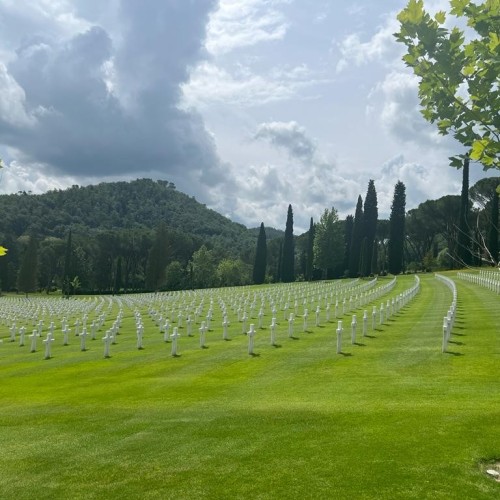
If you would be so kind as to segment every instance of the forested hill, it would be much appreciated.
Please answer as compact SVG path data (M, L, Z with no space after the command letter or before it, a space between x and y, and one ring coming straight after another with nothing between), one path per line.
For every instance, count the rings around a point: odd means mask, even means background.
M174 185L167 181L155 181L148 179L142 179L129 182L103 183L84 187L74 186L66 190L55 190L39 195L23 193L0 196L0 212L2 216L0 231L3 235L16 238L28 234L35 235L39 238L50 237L62 238L67 235L69 228L78 233L92 233L98 230L142 229L153 229L163 222L172 229L205 241L243 248L249 244L254 245L257 236L241 224L235 223L183 193L176 190Z

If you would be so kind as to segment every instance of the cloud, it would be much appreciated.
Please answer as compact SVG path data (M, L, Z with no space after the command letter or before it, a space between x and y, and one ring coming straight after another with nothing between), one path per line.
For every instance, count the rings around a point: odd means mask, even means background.
M219 8L211 15L208 27L206 46L210 53L216 55L227 53L239 48L251 46L263 42L283 39L289 26L283 14L273 6L288 2L281 0L220 0Z
M292 121L290 122L270 122L260 124L255 132L254 139L265 139L275 146L280 147L287 151L290 157L298 159L302 161L312 161L316 150L315 144L306 136L304 128L299 126L297 122Z
M388 16L384 25L380 26L376 32L367 41L362 41L360 33L351 33L345 37L338 45L338 49L340 53L340 58L337 64L337 72L341 72L352 66L358 67L374 61L392 61L402 53L402 49L398 47L393 35L399 28L399 24L395 16Z
M0 35L2 43L9 48L8 62L0 68L0 142L22 153L14 160L21 160L25 166L30 162L50 174L94 177L159 172L183 188L191 185L195 191L197 183L220 180L223 173L212 136L206 132L202 118L193 111L179 109L180 87L188 78L190 68L206 57L204 42L206 26L210 12L215 6L215 0L200 2L146 1L94 2L92 20L80 17L86 12L84 2L49 2L38 0L31 3L25 13L15 2L4 3L0 10L6 24L24 28L31 27L30 36L22 38L13 29ZM107 20L106 26L93 23L98 19Z

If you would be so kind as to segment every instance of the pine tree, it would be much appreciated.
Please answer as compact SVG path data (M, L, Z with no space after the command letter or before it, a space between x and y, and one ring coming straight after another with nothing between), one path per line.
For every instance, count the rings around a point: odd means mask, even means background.
M403 182L398 181L395 186L389 222L388 264L388 269L391 274L400 274L403 268L403 256L405 233L405 213L406 199L405 186Z
M293 226L293 213L291 203L288 208L285 232L283 244L282 269L281 278L282 282L292 282L295 280L294 271L294 249Z
M262 221L260 228L257 243L254 266L253 271L253 280L254 284L261 284L265 282L267 262L267 244L264 224Z
M361 196L359 194L356 208L353 225L349 261L349 276L353 278L359 276L360 255L363 238L363 201Z
M375 238L377 225L378 215L377 196L375 188L374 181L370 179L368 185L367 193L365 198L364 207L364 236L366 240L363 258L364 264L360 271L362 275L367 276L373 272L371 264L372 264L373 247L375 243Z
M38 247L38 241L32 236L30 236L28 242L21 264L18 274L17 285L19 291L27 294L36 291L37 286L38 268L38 257L37 253Z
M333 271L341 261L343 256L339 251L342 247L342 237L338 221L338 215L336 210L333 206L331 210L326 209L322 215L319 222L316 226L314 242L314 254L315 258L314 263L315 267L323 271L323 279L329 278L333 273Z
M471 253L470 246L471 240L469 228L469 159L467 156L463 163L463 174L458 226L458 241L457 256L460 266L466 266L471 264Z
M313 277L314 250L314 246L315 228L312 216L310 222L310 227L308 233L307 252L306 259L306 263L305 278L307 281L311 281Z

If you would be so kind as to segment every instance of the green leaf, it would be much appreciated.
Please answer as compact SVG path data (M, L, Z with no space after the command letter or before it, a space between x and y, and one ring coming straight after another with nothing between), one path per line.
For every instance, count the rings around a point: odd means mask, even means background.
M435 16L435 20L441 25L445 23L446 17L446 13L443 11L439 11Z
M477 161L481 160L485 150L487 147L490 141L487 139L483 139L479 140L475 140L473 144L470 156L472 160L477 160Z

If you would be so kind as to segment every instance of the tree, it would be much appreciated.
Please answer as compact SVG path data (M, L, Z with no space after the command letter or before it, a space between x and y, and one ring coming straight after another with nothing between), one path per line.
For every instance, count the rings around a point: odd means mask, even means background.
M352 215L348 215L345 220L344 231L344 258L343 269L345 276L349 275L349 259L350 255L352 238L353 234L354 218Z
M197 251L193 253L192 260L190 261L192 272L192 283L195 288L207 288L215 286L217 277L216 274L216 265L213 251L208 249L204 244Z
M471 33L467 36L457 26L450 29L444 28L447 13L440 11L432 18L424 9L423 0L410 0L405 8L399 13L400 31L395 34L397 41L403 43L408 50L403 59L419 79L419 95L424 118L431 123L437 122L438 131L443 135L452 133L455 138L468 149L467 153L472 160L479 161L486 168L500 168L500 89L498 78L500 71L500 3L496 0L488 0L476 5L469 0L450 0L450 14L464 19ZM451 165L460 168L466 155L460 155L450 158Z
M496 191L500 185L500 177L494 177L490 178L484 178L480 180L470 188L469 193L471 201L473 201L479 209L475 231L476 256L480 265L483 258L494 265L498 263L499 241L499 192ZM481 225L479 221L484 221Z
M37 288L38 261L38 257L37 253L38 243L36 239L31 235L28 240L27 246L24 254L22 260L18 275L17 285L19 291L26 293L27 296L29 292L35 292Z
M286 225L283 243L282 258L281 266L282 264L281 281L286 282L293 282L295 279L294 267L295 261L294 250L293 227L293 215L292 206L291 203L288 207Z
M262 221L260 228L258 237L254 264L253 271L253 284L261 284L265 282L267 262L267 248L266 235L264 225Z
M65 297L69 297L71 288L70 283L74 276L74 260L73 256L72 233L71 228L68 233L66 244L64 260L64 264L62 284L62 293Z
M363 223L363 201L361 196L359 195L356 207L351 242L349 265L349 276L353 278L359 276L360 270L360 259L364 228Z
M316 225L314 243L314 266L323 270L323 279L330 277L334 268L343 259L342 244L342 237L338 223L338 213L333 206L331 210L325 209L319 221Z
M369 181L364 204L364 236L366 239L364 254L363 253L364 266L360 269L363 276L367 276L373 273L372 265L373 257L373 247L375 243L375 239L378 217L378 213L377 196L373 179Z
M114 287L114 294L119 294L123 286L123 282L122 261L122 257L118 256L116 264L115 274Z
M314 261L314 245L315 231L315 227L312 216L310 220L310 225L308 233L306 261L305 270L305 278L307 281L311 281L313 277Z
M169 258L170 248L167 229L164 223L160 223L157 229L154 241L149 253L148 261L146 271L146 287L151 290L158 291L165 282L165 271Z
M398 181L395 186L389 222L388 262L388 269L390 273L395 274L401 273L403 266L403 255L405 236L405 224L406 188L403 182Z
M469 226L469 159L467 156L464 161L463 170L462 188L461 192L459 218L458 225L458 235L457 258L463 267L471 264L471 238Z

